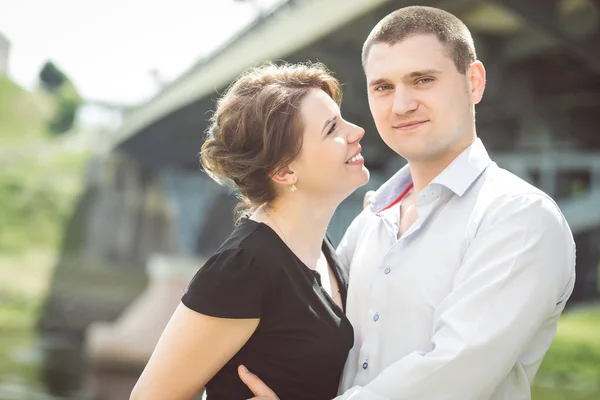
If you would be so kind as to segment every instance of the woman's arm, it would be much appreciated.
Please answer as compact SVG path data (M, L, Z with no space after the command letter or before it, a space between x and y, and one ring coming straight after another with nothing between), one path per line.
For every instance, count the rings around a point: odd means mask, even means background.
M200 391L206 384L239 350L246 342L257 328L259 322L259 318L245 319L232 319L211 317L191 310L184 305L180 304L163 332L153 353L131 394L130 400L151 400L190 399Z

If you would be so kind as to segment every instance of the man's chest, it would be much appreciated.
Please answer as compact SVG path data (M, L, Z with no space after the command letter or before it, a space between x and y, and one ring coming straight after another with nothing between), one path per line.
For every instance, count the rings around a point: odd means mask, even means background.
M415 196L414 196L412 191L407 197L402 200L400 204L399 211L400 211L398 216L394 215L393 217L399 220L398 227L397 238L401 238L403 235L418 218L418 213Z
M393 233L383 223L375 223L368 226L357 245L350 265L348 303L348 314L354 324L358 320L369 320L372 310L394 316L395 321L404 319L413 322L417 319L432 319L434 311L452 289L456 273L460 267L469 242L465 223L456 222L448 224L442 223L435 224L436 228L432 229L433 224L425 223L416 230L398 240L393 237Z

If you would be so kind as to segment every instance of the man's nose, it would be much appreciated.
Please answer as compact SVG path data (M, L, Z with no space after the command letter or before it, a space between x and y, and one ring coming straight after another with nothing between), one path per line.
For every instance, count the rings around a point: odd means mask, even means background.
M401 115L414 111L418 108L418 102L410 90L396 90L394 95L394 99L392 111L396 114Z

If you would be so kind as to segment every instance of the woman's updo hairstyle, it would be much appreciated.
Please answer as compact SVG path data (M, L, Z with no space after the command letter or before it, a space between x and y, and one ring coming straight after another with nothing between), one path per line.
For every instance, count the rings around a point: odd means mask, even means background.
M218 101L216 109L210 120L206 140L201 148L200 157L203 168L210 177L220 184L233 183L239 192L239 196L242 202L237 209L251 212L261 205L273 201L277 194L271 176L296 158L301 150L304 125L300 115L300 104L311 88L322 89L340 106L342 94L340 84L322 64L286 64L278 65L269 63L251 69L242 74L226 91Z

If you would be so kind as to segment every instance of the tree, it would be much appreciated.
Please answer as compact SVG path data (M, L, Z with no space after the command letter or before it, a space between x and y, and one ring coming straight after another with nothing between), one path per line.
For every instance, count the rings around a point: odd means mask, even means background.
M70 79L51 61L47 61L43 66L39 74L39 78L41 86L52 95L55 101L55 112L48 124L49 131L54 134L61 134L67 132L72 128L76 118L78 110L83 101Z
M52 133L57 134L61 134L67 132L72 128L76 118L78 109L82 103L82 99L71 82L65 82L56 93L57 104L55 113L53 117L49 122L49 128Z
M52 93L56 93L68 80L67 76L51 61L47 61L43 66L39 74L39 79L41 84L44 89Z

